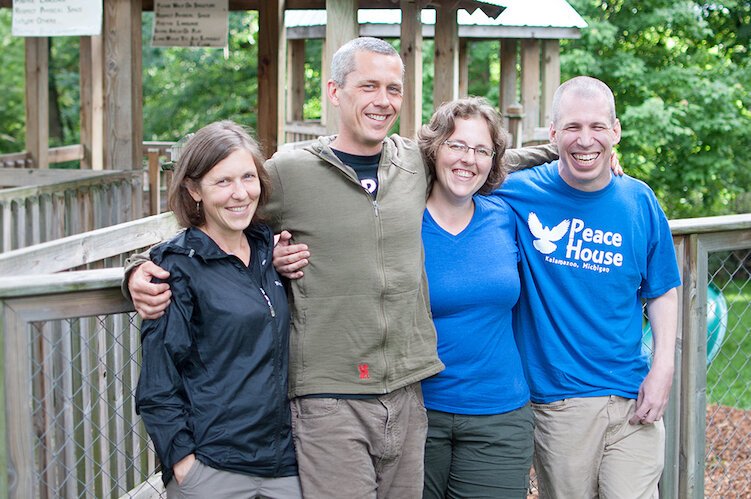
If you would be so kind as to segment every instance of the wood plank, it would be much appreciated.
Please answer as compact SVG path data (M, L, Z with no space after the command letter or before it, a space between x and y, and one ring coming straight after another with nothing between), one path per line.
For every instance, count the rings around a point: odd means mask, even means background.
M161 211L161 187L160 183L161 177L160 173L159 150L155 148L149 149L147 158L148 168L149 190L149 215L158 215Z
M70 161L76 161L81 160L84 156L84 150L82 145L77 144L52 148L48 149L48 155L49 163L60 163Z
M99 461L98 486L101 487L103 497L111 497L114 486L112 462L110 422L114 416L108 403L97 403L98 408L95 429L97 436L99 452ZM96 383L99 398L109 401L112 397L108 381L108 376L110 359L108 355L109 345L107 328L99 324L97 328L97 362L96 366L97 378ZM102 319L106 322L106 316Z
M501 67L499 95L499 108L502 114L505 114L510 106L519 103L519 99L517 95L517 64L518 40L514 39L505 39L501 40L500 51L500 59ZM511 128L507 118L504 122L506 130Z
M458 93L460 98L468 97L468 89L470 54L470 43L468 39L459 39L459 84Z
M7 485L8 497L22 499L38 496L38 481L35 474L33 437L34 433L29 382L31 378L31 369L28 361L31 357L31 349L27 329L28 325L21 312L17 310L13 303L0 302L0 306L4 346L3 351L4 360L3 367L4 386L5 390L4 397L0 397L4 404L5 424L5 443L7 466L13 469L13 479ZM7 474L3 473L4 481Z
M103 37L105 63L104 94L104 148L103 169L141 169L142 113L141 34L141 0L108 0L104 5Z
M684 307L684 288L682 285L678 291L678 316L675 361L675 372L671 389L669 403L663 418L666 432L665 453L665 466L659 483L660 499L678 499L678 488L680 453L681 418L681 390L683 374L681 367L681 360L684 354L683 345L684 315L688 312ZM683 236L673 237L674 246L682 281L686 282L684 276L687 272L687 238Z
M7 201L0 200L0 254L12 250L12 234L11 229L12 217L11 202L6 200Z
M92 375L94 371L93 366L97 363L94 351L91 347L93 340L92 332L94 328L95 318L89 317L82 317L80 330L81 348L82 396L81 397L83 412L82 412L84 477L85 490L87 490L87 497L94 498L94 481L96 462L93 441L93 425L94 421L93 402L96 398L94 391L95 383Z
M278 138L283 125L284 107L284 69L286 65L286 44L284 40L284 0L267 0L260 3L259 14L258 81L258 115L257 134L265 154L269 157L278 149Z
M0 168L0 186L4 187L0 190L0 195L6 195L6 191L13 188L29 186L40 186L64 182L77 182L100 183L102 179L115 178L122 178L133 177L133 173L112 171L105 172L85 170L51 169L21 168ZM14 191L12 195L16 197L20 196Z
M286 116L285 131L289 131L288 124L292 122L302 122L304 118L305 90L305 40L287 40L287 76L288 86Z
M49 62L48 57L49 39L45 37L25 37L25 41L26 107L26 147L36 168L45 169L49 166L48 154L49 132L49 97L48 82Z
M330 103L327 96L327 85L330 78L331 60L328 53L327 46L327 42L324 38L321 45L321 86L320 90L321 110L320 124L323 126L325 131L320 135L327 135L329 128L327 114L330 108ZM325 28L324 30L324 37L325 35Z
M523 131L526 144L527 140L526 137L533 137L535 128L540 127L540 40L526 39L521 41L521 97L525 115L523 119Z
M702 246L701 237L697 235L690 235L688 244L689 260L683 276L683 292L684 309L689 311L685 319L683 332L681 368L683 374L681 381L681 435L679 471L679 497L690 499L703 497L706 399L706 370L707 252Z
M542 92L541 119L540 125L547 127L552 122L552 106L553 96L556 90L560 85L560 44L559 40L546 40L542 42L543 58Z
M404 75L404 88L400 122L400 135L407 138L414 139L422 123L422 53L421 6L419 2L414 0L400 0L400 7L402 12L401 37L401 57L404 63L405 70Z
M679 235L695 233L703 233L747 229L751 228L751 212L746 214L706 217L702 217L670 220L669 223L673 235Z
M107 366L111 371L109 378L113 396L109 399L113 405L112 410L114 418L114 424L115 462L116 477L126 477L127 471L127 464L125 458L125 452L120 451L120 446L125 446L126 440L126 432L129 428L126 407L126 401L131 398L131 394L125 392L125 386L122 379L125 368L125 364L128 359L125 355L123 346L125 340L122 336L124 329L122 313L108 317L111 326L109 337L110 343L108 349L112 357L112 362Z
M451 3L436 6L436 17L434 51L434 73L433 106L434 110L443 103L455 100L459 94L459 44L457 14L457 8Z
M326 0L326 7L327 22L325 31L324 58L322 62L322 82L331 78L331 63L335 52L347 42L358 36L358 25L357 20L358 0ZM324 91L324 98L321 108L325 107L325 117L323 121L326 125L327 134L335 134L338 129L338 114L336 108L326 96L328 92Z
M124 254L150 246L166 239L177 233L180 228L172 213L168 213L78 234L40 244L33 247L17 249L0 254L0 275L7 277L17 275L43 274L58 272L70 269L116 255Z

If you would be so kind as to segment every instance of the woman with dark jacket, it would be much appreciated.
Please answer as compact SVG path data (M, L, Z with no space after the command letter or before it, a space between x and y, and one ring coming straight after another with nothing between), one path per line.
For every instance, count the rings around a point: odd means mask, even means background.
M150 259L169 272L172 300L164 316L143 322L142 335L143 364L136 394L137 408L154 443L163 468L163 478L169 498L233 498L238 497L301 498L290 427L287 379L289 313L284 289L272 264L273 234L268 227L257 220L256 211L269 198L270 181L263 167L264 159L257 144L242 127L226 120L205 126L189 140L179 160L169 194L170 206L185 232L151 250Z

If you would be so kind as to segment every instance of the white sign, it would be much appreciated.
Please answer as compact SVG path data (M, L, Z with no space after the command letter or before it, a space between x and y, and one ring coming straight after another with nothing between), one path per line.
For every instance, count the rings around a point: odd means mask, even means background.
M12 25L12 35L30 37L69 36L88 36L101 34L102 22L102 0L13 0Z
M154 27L152 35L152 46L159 47L177 46L182 47L226 47L228 37L228 0L154 0Z

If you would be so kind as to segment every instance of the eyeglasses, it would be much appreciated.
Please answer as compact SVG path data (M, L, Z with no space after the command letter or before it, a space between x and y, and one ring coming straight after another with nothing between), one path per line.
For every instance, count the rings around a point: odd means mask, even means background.
M447 140L442 143L445 145L454 153L464 155L470 150L473 150L477 159L489 160L493 158L495 154L495 151L489 148L481 146L472 147L462 142Z

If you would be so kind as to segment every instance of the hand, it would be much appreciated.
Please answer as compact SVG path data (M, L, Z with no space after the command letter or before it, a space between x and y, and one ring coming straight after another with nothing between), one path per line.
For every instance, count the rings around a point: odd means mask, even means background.
M275 245L273 253L273 265L279 274L289 279L300 279L304 274L301 269L309 264L308 258L311 257L306 244L290 244L292 234L285 230L275 237Z
M634 415L629 420L629 424L652 424L662 418L667 407L673 378L673 369L661 369L654 365L642 383L639 389Z
M191 453L182 459L173 466L174 477L178 485L181 485L186 476L190 470L192 466L196 460L195 455Z
M135 309L143 319L155 319L162 316L170 303L171 293L168 283L151 283L152 276L161 279L168 279L169 273L149 260L135 269L131 274L128 281L128 288L130 292Z
M614 151L612 151L610 161L610 166L613 173L618 176L624 176L624 171L619 161L617 153Z

